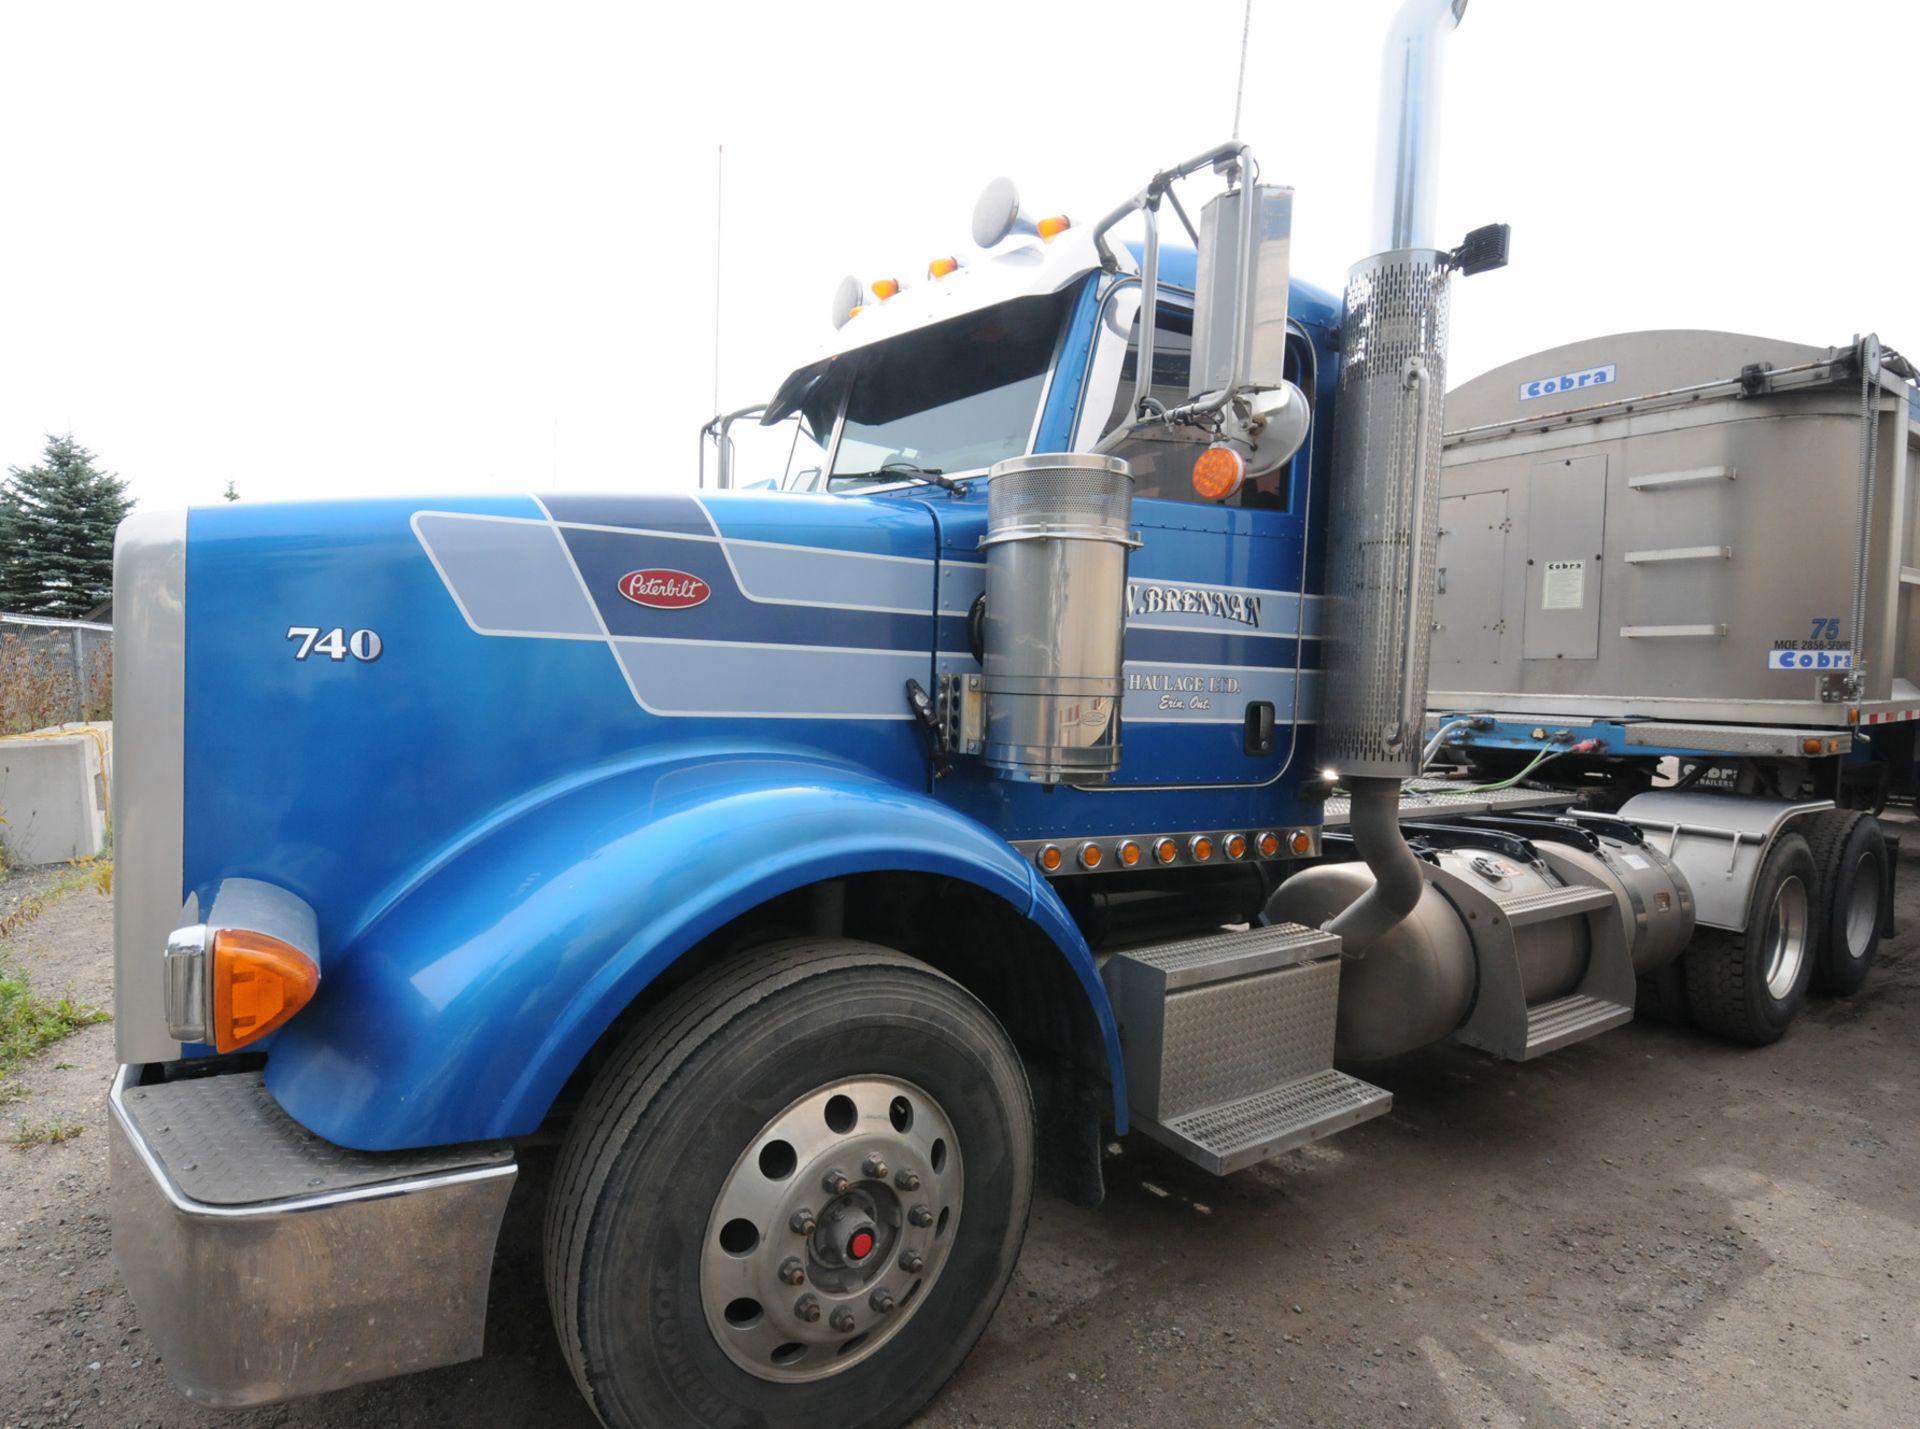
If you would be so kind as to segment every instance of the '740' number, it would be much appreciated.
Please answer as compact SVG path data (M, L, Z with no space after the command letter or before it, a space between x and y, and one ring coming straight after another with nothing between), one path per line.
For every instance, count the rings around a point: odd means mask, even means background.
M300 641L295 654L295 660L306 661L313 655L324 655L337 662L350 657L363 662L372 662L381 655L382 641L374 630L363 628L349 633L338 627L323 631L320 627L295 627L288 628L287 639Z

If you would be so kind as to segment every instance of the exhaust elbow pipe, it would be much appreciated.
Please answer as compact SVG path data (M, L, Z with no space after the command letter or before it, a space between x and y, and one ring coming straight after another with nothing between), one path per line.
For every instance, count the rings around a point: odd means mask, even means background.
M1356 851L1376 878L1372 886L1326 925L1326 930L1341 937L1346 950L1360 953L1402 921L1417 907L1426 885L1420 863L1409 848L1399 824L1399 780L1369 778L1352 780L1349 827Z
M1464 14L1468 0L1406 0L1393 20L1383 52L1373 228L1373 252L1436 247L1435 200L1442 62L1445 42Z

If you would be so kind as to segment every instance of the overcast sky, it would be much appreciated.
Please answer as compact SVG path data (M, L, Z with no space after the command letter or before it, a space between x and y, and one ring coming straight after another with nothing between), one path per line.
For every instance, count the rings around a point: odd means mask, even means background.
M716 145L726 149L719 401L729 408L762 398L822 340L840 275L916 277L935 254L966 250L969 211L986 179L1009 173L1036 209L1091 221L1162 166L1228 136L1243 0L896 4L204 4L0 3L0 466L31 464L48 433L71 429L151 507L217 500L229 479L252 499L421 491L691 487L698 425L713 409ZM1661 326L1730 328L1826 345L1873 327L1891 344L1920 347L1920 286L1910 276L1920 166L1907 132L1920 12L1912 1L1474 0L1449 51L1439 212L1444 235L1497 219L1514 225L1512 267L1459 284L1454 305L1453 381L1546 346L1607 332ZM1270 180L1295 184L1295 273L1336 289L1367 246L1379 41L1392 0L1255 0L1243 127Z

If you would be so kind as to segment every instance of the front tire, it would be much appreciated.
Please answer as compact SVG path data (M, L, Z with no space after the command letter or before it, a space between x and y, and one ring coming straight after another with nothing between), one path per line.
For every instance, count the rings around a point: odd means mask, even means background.
M928 967L870 943L814 939L770 946L694 980L645 1014L598 1075L566 1139L549 1202L546 1234L548 1294L563 1347L583 1395L609 1429L691 1425L889 1429L921 1408L967 1356L1004 1292L1024 1236L1034 1179L1033 1111L1023 1069L1003 1029L966 990Z
M1790 831L1776 839L1755 880L1742 933L1701 926L1683 955L1687 1005L1697 1026L1736 1041L1762 1046L1779 1039L1803 1006L1818 950L1819 934L1815 915L1818 880L1812 853L1802 835Z
M1850 996L1862 986L1878 954L1884 891L1893 871L1879 823L1868 813L1836 809L1814 815L1809 822L1809 843L1820 877L1815 919L1822 940L1811 986L1815 992L1836 996Z

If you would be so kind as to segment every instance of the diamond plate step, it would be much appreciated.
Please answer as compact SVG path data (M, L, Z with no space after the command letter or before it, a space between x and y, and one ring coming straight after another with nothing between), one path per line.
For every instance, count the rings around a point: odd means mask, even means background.
M1519 1060L1532 1059L1630 1021L1634 1015L1632 1007L1575 992L1529 1009L1525 1050Z
M1338 953L1339 938L1298 924L1278 924L1129 949L1114 956L1135 966L1167 993L1286 967Z
M343 1192L385 1182L407 1180L471 1168L512 1167L513 1148L503 1142L395 1152L360 1152L337 1146L307 1131L282 1110L264 1085L262 1072L252 1071L127 1088L121 1096L122 1109L171 1182L189 1199L208 1205L235 1206Z
M1217 1176L1228 1174L1387 1112L1392 1106L1392 1093L1328 1068L1225 1103L1182 1115L1163 1125L1142 1118L1139 1129Z
M1498 901L1500 908L1512 926L1518 927L1612 907L1615 903L1614 895L1606 889L1578 886L1568 886Z

